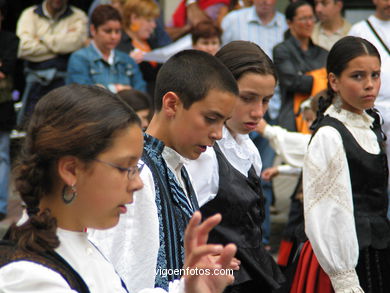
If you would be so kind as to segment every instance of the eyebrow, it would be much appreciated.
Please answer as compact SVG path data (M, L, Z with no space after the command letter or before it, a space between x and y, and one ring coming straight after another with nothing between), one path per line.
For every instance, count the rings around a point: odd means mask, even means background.
M220 113L216 111L212 110L209 111L204 114L210 115L214 115L221 119L225 119L226 117Z

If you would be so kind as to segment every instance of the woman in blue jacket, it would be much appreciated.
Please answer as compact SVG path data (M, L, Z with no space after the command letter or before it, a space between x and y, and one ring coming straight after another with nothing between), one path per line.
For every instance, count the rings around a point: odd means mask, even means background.
M121 37L121 17L118 11L110 5L100 5L94 11L91 18L91 25L90 29L92 37L90 45L75 52L71 56L68 64L66 84L74 83L85 84L98 84L102 85L115 93L125 89L134 89L142 91L146 91L146 85L138 66L134 60L126 54L115 49L119 42Z

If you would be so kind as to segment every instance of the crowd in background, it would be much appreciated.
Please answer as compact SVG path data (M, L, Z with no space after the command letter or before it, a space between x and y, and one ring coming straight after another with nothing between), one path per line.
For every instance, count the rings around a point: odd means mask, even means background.
M296 174L299 178L292 195L288 223L284 232L277 264L287 271L299 246L307 237L303 231L304 214L302 170L306 151L311 132L311 122L315 120L318 108L318 96L329 97L329 70L327 60L329 52L337 41L348 35L365 38L374 45L379 53L381 64L381 84L375 106L379 111L381 120L383 133L390 138L390 2L383 0L372 0L376 12L365 19L351 25L343 15L343 0L290 1L284 12L276 11L277 0L230 1L226 0L182 0L169 20L163 20L161 2L153 0L105 0L85 1L45 0L13 5L0 1L1 14L0 53L0 220L6 219L11 169L11 138L23 138L26 126L38 101L54 89L70 84L97 85L119 96L135 110L142 122L142 129L146 130L156 109L155 99L157 75L165 62L148 59L156 49L167 51L190 35L191 40L184 48L203 51L216 56L221 48L235 41L249 41L259 46L273 63L275 74L275 84L272 98L265 99L266 109L257 115L263 120L259 125L248 125L248 132L261 157L259 164L254 164L264 199L264 217L260 232L265 250L271 251L270 239L271 231L271 208L276 199L273 192L272 179L280 174ZM331 275L340 270L327 263L327 257L322 255L327 264L326 273ZM347 258L344 270L351 270L350 259L341 254L340 259ZM282 165L274 166L275 155L282 157ZM167 285L166 280L155 281L157 285ZM338 281L331 277L333 287L338 286ZM390 144L385 144L386 152L390 152ZM234 63L229 69L234 74L234 68ZM16 15L15 10L20 10L20 15ZM351 207L343 203L346 210ZM337 104L336 97L332 103Z

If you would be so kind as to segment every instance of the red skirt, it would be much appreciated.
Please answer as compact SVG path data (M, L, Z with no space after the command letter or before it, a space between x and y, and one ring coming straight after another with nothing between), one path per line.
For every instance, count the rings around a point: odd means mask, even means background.
M332 287L331 282L327 274L323 270L319 264L317 259L312 249L311 245L309 241L307 241L302 248L298 263L290 291L290 293L305 293L309 292L324 293L333 293L334 291Z

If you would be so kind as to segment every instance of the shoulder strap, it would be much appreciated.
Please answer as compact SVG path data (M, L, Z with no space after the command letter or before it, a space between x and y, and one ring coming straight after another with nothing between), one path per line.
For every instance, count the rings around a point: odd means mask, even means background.
M389 55L390 55L390 50L387 46L383 40L379 35L371 23L367 18L366 21L367 24L370 28L379 41L382 45Z
M71 288L76 291L80 293L88 293L90 292L87 285L78 273L57 253L53 251L49 252L41 253L36 253L19 249L14 242L7 240L0 240L0 267L4 266L10 263L17 261L22 261L22 260L34 262L42 265L60 274L66 281Z

